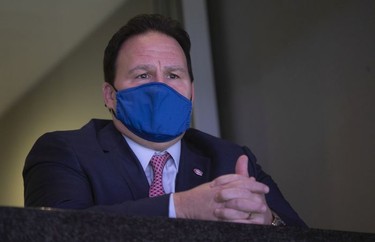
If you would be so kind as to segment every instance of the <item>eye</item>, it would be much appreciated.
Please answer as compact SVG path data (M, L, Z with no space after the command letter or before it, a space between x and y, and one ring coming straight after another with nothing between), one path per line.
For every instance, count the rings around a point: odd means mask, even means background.
M168 78L171 79L177 79L180 77L177 75L172 73L168 75Z
M136 77L138 79L146 79L150 77L150 75L146 73L142 74L141 74Z

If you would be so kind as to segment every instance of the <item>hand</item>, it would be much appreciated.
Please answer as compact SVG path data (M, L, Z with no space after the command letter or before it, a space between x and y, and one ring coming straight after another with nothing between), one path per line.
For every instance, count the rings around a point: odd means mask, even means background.
M272 218L272 213L267 204L264 196L269 192L269 187L256 181L254 177L249 177L248 170L248 160L247 156L243 155L238 158L235 170L236 174L231 174L222 176L215 179L210 185L214 187L221 187L215 198L216 202L221 205L216 208L214 213L217 218L221 220L236 222L256 224L271 224Z
M216 209L222 208L225 204L215 201L215 197L220 190L220 186L213 186L211 181L210 183L206 183L196 187L187 191L175 193L173 196L176 213L177 218L201 219L202 220L219 220L219 218L214 214Z

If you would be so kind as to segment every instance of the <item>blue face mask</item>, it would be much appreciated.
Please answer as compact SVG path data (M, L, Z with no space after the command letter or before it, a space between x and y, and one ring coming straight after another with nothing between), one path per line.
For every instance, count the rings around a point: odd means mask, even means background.
M157 82L153 82L138 86L118 91L116 95L117 100L116 117L132 132L143 139L154 142L166 142L172 140L180 135L188 129L190 125L190 119L192 108L192 102L169 86L165 84Z

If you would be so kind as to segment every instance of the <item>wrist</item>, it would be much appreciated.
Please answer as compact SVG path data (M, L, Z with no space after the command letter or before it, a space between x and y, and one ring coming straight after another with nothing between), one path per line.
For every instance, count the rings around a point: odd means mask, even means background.
M176 219L177 218L187 218L187 217L184 211L185 207L184 206L183 192L173 193L173 199L175 210Z

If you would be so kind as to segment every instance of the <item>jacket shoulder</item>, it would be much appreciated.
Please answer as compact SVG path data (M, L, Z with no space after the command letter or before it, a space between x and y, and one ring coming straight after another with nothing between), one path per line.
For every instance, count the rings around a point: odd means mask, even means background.
M251 161L256 161L255 157L249 148L237 144L231 141L220 138L206 133L196 129L191 128L186 131L184 136L184 140L188 143L188 145L203 152L205 154L212 157L216 157L235 158L235 161L241 154L246 154Z
M204 146L222 146L234 148L239 147L238 145L234 143L229 141L209 134L193 128L189 128L186 132L184 136L184 139L188 141L197 145Z
M97 133L108 125L112 123L112 120L98 119L91 119L91 120L80 128L79 129L67 130L60 130L48 132L42 135L40 138L42 138L46 136L70 136L87 134L92 133L94 134Z

